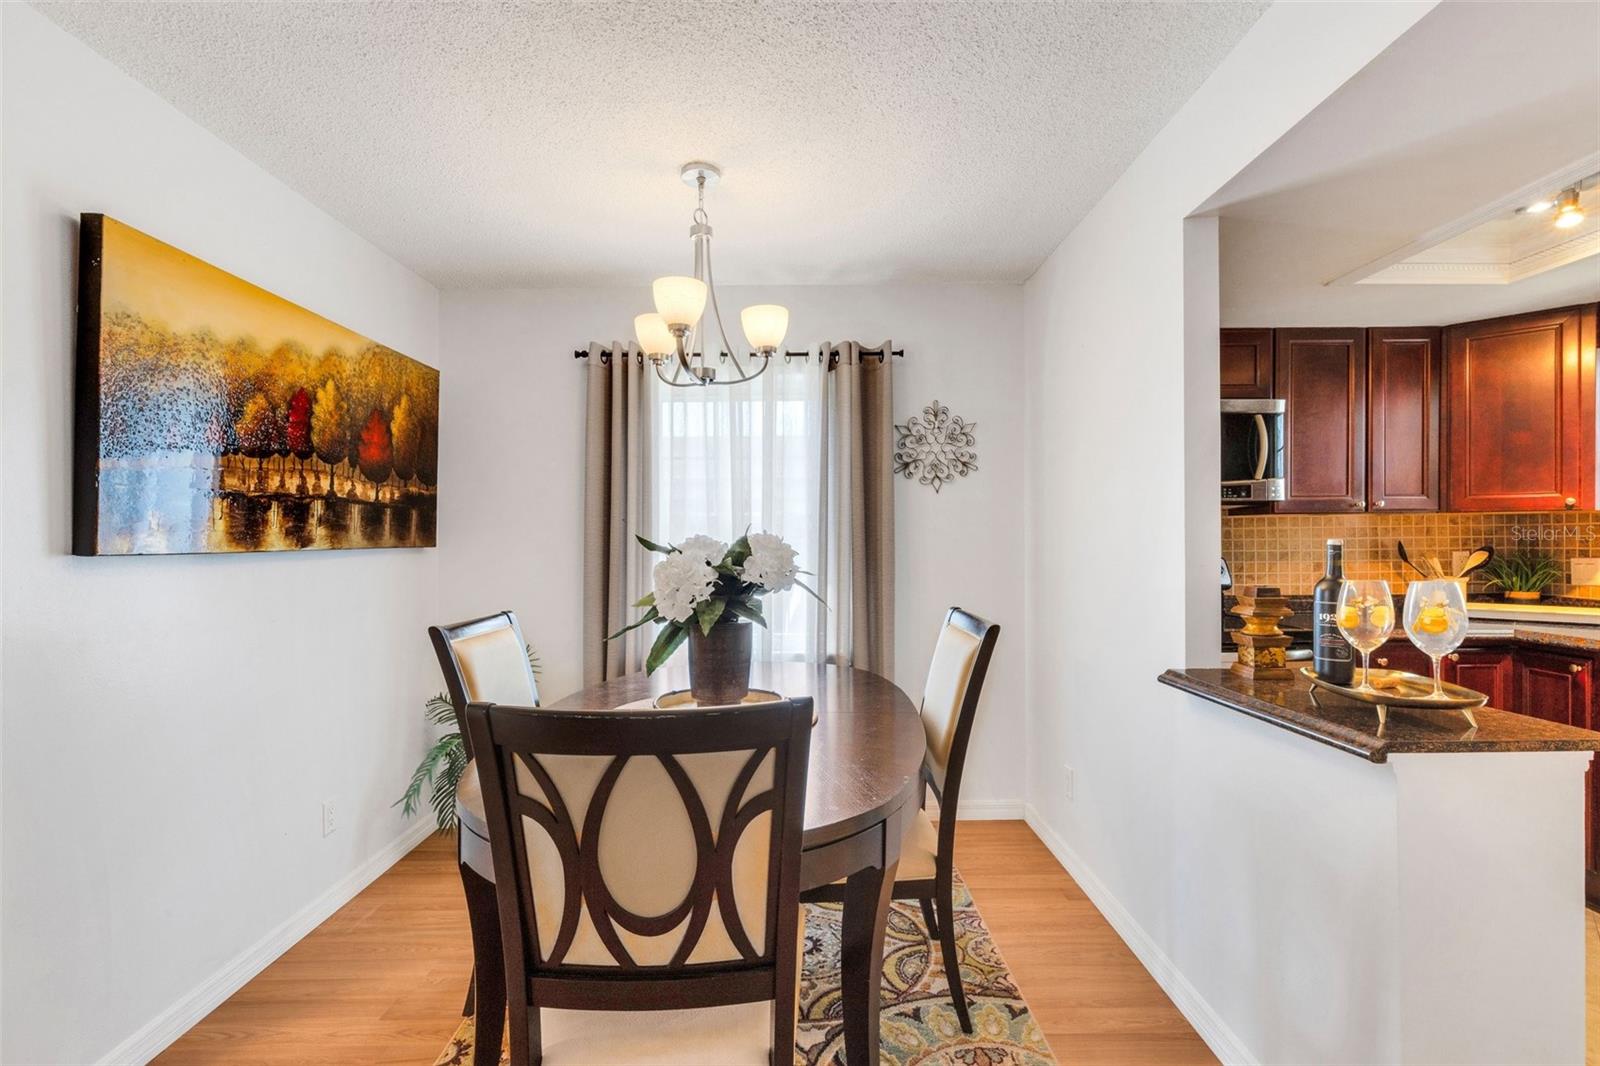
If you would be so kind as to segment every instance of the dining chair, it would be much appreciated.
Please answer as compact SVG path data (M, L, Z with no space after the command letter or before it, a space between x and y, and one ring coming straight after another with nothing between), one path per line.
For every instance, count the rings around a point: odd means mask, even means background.
M798 896L812 700L800 699L672 712L616 710L557 711L471 702L466 709L492 847L509 1006L511 1066L586 1066L590 1064L784 1064L793 1061L803 922Z
M953 907L953 849L957 822L956 814L965 759L977 706L1000 626L954 606L946 614L927 675L920 710L926 741L918 814L909 821L893 888L893 899L918 900L931 938L938 941L955 1011L964 1032L973 1032L960 972ZM840 900L841 883L806 893L807 901ZM925 809L927 791L931 790L939 804L940 816L936 827Z
M508 610L456 624L430 627L428 632L438 659L468 761L457 786L457 804L481 805L476 796L479 786L464 710L473 700L535 706L539 703L537 684L528 656L527 646L514 612ZM497 959L496 951L488 949L500 940L494 882L474 868L467 849L480 856L488 851L488 842L470 838L467 828L458 829L458 867L467 904L474 949L474 968L462 1014L475 1016L475 1044L487 1050L475 1057L477 1062L497 1062L503 1035L505 999L499 962L480 965L480 960Z

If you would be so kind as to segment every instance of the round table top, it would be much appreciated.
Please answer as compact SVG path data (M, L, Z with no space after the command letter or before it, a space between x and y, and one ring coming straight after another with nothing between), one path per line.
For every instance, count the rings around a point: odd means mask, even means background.
M788 697L811 696L816 714L809 755L804 844L808 849L840 840L883 820L915 795L926 744L921 720L910 697L886 678L858 669L811 663L757 663L752 667L751 687L774 690ZM638 673L591 686L544 706L558 710L609 709L688 686L687 669L679 664L650 676ZM457 804L464 827L487 838L475 772L462 781Z

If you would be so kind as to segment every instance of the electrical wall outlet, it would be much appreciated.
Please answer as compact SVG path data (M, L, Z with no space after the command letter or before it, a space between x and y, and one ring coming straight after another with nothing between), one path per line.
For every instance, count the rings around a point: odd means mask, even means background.
M338 824L336 820L336 802L333 798L323 801L321 810L322 828L322 834L325 838L335 832Z
M1072 801L1075 797L1075 772L1073 768L1070 764L1063 764L1062 771L1062 780L1065 797L1068 801Z
M1591 586L1600 585L1600 558L1591 558L1574 558L1570 560L1570 584L1574 586Z

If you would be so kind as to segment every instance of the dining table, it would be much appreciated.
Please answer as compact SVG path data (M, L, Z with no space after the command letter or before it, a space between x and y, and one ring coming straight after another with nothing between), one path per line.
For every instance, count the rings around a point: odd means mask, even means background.
M754 663L751 689L773 691L787 698L812 697L815 714L809 753L801 871L801 894L827 889L829 899L842 899L840 974L844 1061L851 1066L877 1064L884 936L902 841L919 804L926 739L916 705L902 689L878 674L852 667L806 662ZM473 987L475 1066L498 1063L503 1034L505 990L493 866L476 767L469 766L458 787L459 849L474 944L475 978ZM624 714L650 708L653 698L689 687L686 668L676 664L650 675L633 673L586 687L544 707L555 710L606 710Z

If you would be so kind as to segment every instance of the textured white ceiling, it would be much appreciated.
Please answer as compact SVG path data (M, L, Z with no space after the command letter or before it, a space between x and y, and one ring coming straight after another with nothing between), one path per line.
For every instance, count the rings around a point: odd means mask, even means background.
M696 157L721 163L727 176L709 202L722 281L849 284L894 279L1020 280L1028 276L1221 60L1265 8L1266 3L703 3L684 0L544 4L265 3L37 4L46 14L262 166L435 283L448 287L640 282L663 272L687 272L692 193L678 182L678 165Z

